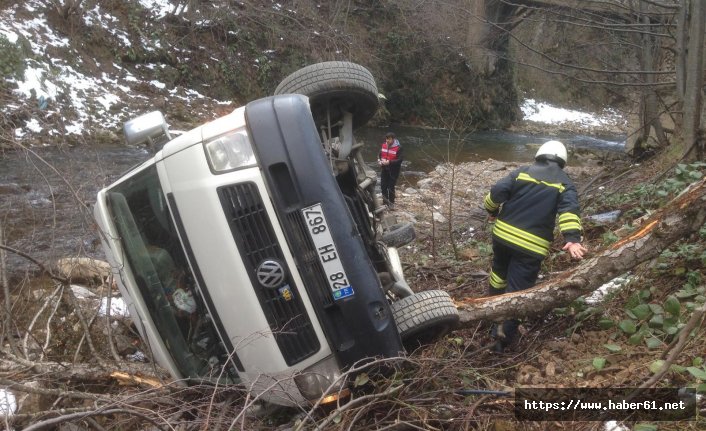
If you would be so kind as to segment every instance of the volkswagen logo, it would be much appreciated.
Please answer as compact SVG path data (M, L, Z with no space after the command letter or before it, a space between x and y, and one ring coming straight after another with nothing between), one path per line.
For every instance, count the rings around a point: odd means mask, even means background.
M261 285L266 288L276 288L283 284L285 280L285 272L283 267L277 260L268 259L259 264L256 273L257 278L260 284Z

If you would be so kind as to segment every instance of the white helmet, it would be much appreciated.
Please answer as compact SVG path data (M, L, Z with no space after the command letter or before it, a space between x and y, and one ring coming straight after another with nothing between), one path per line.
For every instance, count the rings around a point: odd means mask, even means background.
M555 140L551 140L546 142L540 146L535 156L536 161L540 156L545 159L557 161L562 168L564 167L567 161L567 151L563 143Z

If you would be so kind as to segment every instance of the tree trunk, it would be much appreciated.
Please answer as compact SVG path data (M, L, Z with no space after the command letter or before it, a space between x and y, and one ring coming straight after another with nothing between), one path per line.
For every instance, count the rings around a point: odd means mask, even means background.
M588 294L607 282L633 268L637 265L658 256L668 246L698 230L706 220L706 179L693 185L643 223L642 228L594 257L586 260L578 267L562 274L559 278L548 281L528 290L497 296L462 300L458 302L462 326L468 326L472 322L480 320L502 321L511 318L519 318L547 313L555 308L567 305L572 301L582 295Z
M706 29L706 3L702 0L692 0L689 4L689 19L688 40L686 48L686 62L683 124L684 150L684 156L688 155L691 150L696 147L696 157L701 160L703 149L696 145L699 134L702 105L702 88L704 84L703 70L704 66L704 33Z
M688 39L688 8L689 0L680 0L680 9L677 16L676 49L675 60L677 95L682 104L684 100L686 88L686 47Z
M650 136L654 136L660 149L667 146L668 142L661 123L661 110L658 106L658 98L656 92L654 71L658 69L659 47L654 35L650 33L651 23L650 17L645 14L646 6L640 1L640 13L639 22L644 25L644 32L639 35L641 42L640 60L641 66L641 71L646 72L641 74L642 80L645 84L642 88L641 107L642 116L641 121L642 138L640 142L643 147L649 143ZM637 151L645 149L643 148L636 148Z

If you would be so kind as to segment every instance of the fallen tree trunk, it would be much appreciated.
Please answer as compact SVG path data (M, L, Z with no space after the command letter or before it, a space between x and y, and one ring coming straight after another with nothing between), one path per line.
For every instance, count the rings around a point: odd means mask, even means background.
M481 320L501 321L513 317L517 318L533 316L546 313L555 308L565 306L578 297L592 292L607 282L628 271L641 263L657 257L668 246L698 230L706 220L706 178L692 185L645 221L640 229L613 245L596 256L585 260L577 268L564 272L561 276L526 290L492 297L457 299L462 326Z
M0 351L0 354L5 353L0 358L0 385L10 385L10 379L6 376L17 375L51 376L52 381L70 381L89 384L94 383L102 383L115 379L122 382L126 381L128 376L138 383L148 383L159 381L162 385L167 386L171 384L172 380L168 375L166 371L152 363L123 362L114 364L107 368L103 368L96 364L48 362L34 362L14 356L8 352ZM153 383L148 386L155 386Z

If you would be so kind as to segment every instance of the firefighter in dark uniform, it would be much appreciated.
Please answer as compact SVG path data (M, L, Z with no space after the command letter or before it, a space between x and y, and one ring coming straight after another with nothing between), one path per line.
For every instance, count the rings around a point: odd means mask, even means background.
M390 209L394 210L395 198L395 187L400 173L402 161L402 148L394 133L388 131L386 138L381 147L378 159L378 162L381 168L381 190L384 204L388 206Z
M567 160L567 150L560 141L548 141L541 146L535 156L535 164L517 169L496 183L484 199L484 206L494 224L492 232L493 258L489 291L490 295L521 291L533 286L536 281L543 260L548 254L552 243L557 215L560 231L565 241L564 249L575 259L582 259L587 250L581 243L582 226L579 214L579 206L576 188L563 169ZM500 353L517 339L518 320L512 319L493 326L493 336L496 340L495 351Z

